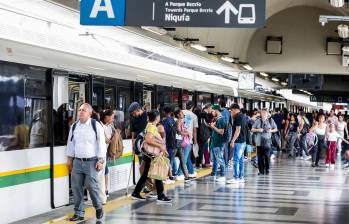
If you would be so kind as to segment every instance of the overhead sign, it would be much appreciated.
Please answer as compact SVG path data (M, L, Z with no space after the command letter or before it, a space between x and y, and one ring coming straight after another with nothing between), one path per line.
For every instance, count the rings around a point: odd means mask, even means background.
M266 0L82 0L81 5L81 25L107 25L146 26L183 27L226 27L247 28L262 27L265 23ZM111 16L111 10L113 10L115 17ZM119 22L112 22L116 20Z
M349 97L339 96L333 96L317 95L313 95L311 96L310 97L310 101L313 102L317 102L334 103L349 103Z

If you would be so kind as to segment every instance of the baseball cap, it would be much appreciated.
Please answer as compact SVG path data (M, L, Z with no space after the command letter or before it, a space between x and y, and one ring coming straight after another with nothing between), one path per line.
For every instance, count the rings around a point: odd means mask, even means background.
M131 103L131 104L128 109L128 112L131 113L135 111L136 110L141 109L141 107L139 103L138 102L135 102Z
M221 110L221 109L220 105L216 104L215 103L212 107L213 110Z

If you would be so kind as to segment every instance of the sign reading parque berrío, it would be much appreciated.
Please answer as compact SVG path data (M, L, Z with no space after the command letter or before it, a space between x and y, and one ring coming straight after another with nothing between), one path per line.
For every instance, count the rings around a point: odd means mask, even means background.
M80 23L83 25L108 25L131 26L153 26L176 27L226 27L247 28L262 27L265 23L266 0L173 0L81 0L81 18Z

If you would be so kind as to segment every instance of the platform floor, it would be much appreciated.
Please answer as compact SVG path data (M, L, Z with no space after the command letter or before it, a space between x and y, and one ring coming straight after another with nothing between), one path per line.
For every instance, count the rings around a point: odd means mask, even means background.
M349 179L345 170L338 165L333 171L323 166L318 168L311 168L308 161L289 159L278 159L274 163L269 176L257 176L257 170L248 162L246 166L246 183L235 185L214 182L211 177L207 176L197 179L188 185L178 184L168 187L167 194L174 199L173 205L157 204L156 200L149 200L145 202L136 202L126 198L112 201L107 206L103 223L182 223L283 223L295 224L302 223L308 224L312 223L349 224ZM96 223L96 219L92 218L80 223ZM232 177L232 170L227 170L228 177ZM66 223L65 219L55 220L59 223ZM202 170L201 174L208 174L209 170ZM91 218L95 212L90 208Z

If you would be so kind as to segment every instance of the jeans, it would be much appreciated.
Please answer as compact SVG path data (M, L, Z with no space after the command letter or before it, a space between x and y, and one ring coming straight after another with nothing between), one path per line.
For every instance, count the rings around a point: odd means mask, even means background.
M306 135L301 135L300 138L300 142L299 140L300 147L299 156L307 156L309 155L307 149ZM306 154L303 154L303 150L304 152Z
M84 199L84 187L86 187L91 197L93 205L96 210L102 209L102 203L99 195L97 179L99 175L97 169L96 171L96 166L97 160L86 161L82 161L74 158L73 162L73 166L71 176L72 189L74 201L74 205L75 215L83 217L85 212ZM103 173L103 171L98 171Z
M143 156L144 168L143 172L140 178L137 183L133 193L137 195L139 195L145 184L148 178L148 174L152 160L147 156ZM164 188L163 183L161 180L155 180L155 184L158 197L158 198L162 198L164 195L163 190L164 192Z
M235 143L234 149L233 160L234 161L233 168L233 172L234 178L238 178L240 179L244 178L244 152L246 147L246 143Z
M220 147L214 147L211 152L212 152L212 156L213 164L211 176L216 176L217 174L218 167L220 167L221 176L224 177L225 175L225 170L224 153L224 146Z
M186 148L183 149L184 159L184 163L186 164L188 171L189 174L193 174L194 172L194 170L192 162L190 158L191 153L192 149L192 144L188 144ZM183 171L180 169L178 173L178 176L184 175Z
M292 156L295 156L295 144L297 140L297 133L295 132L290 132L288 135L289 140L288 147L289 154Z
M230 142L226 142L228 143L224 143L223 148L224 146L224 159L226 167L227 167L230 160L232 159L233 155L232 151L233 151L230 147Z
M318 165L320 158L321 157L322 149L326 148L325 136L323 135L317 135L318 137L318 142L316 146L314 147L314 151L312 155L312 162L316 165Z
M172 172L173 176L176 176L178 168L176 163L175 160L176 155L179 158L181 171L184 173L185 177L189 176L188 175L188 172L186 164L184 160L184 157L182 148L177 148L179 149L174 149L171 154L169 153L170 162L172 167Z
M258 168L260 173L263 174L267 174L269 173L270 163L270 149L269 147L265 147L259 146L257 147L258 163Z

